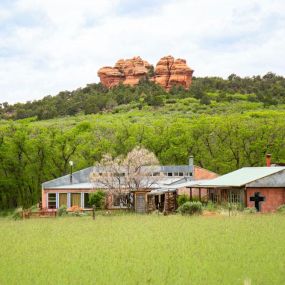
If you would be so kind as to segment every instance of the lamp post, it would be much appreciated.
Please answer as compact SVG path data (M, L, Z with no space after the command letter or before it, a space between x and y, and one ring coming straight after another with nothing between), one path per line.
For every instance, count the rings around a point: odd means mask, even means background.
M70 182L72 185L73 171L73 161L69 161L70 169Z

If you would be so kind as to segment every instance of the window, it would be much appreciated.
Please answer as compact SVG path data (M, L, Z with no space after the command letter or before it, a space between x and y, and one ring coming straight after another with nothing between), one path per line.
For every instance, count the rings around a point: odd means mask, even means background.
M178 172L176 172L175 171L174 176L178 176Z
M228 202L231 203L240 203L241 201L241 192L239 191L230 191L230 192L228 196Z
M67 206L67 193L59 193L59 207L63 206L63 205Z
M84 208L92 208L92 206L90 204L89 199L89 195L91 194L87 193L84 193Z
M116 207L126 207L128 203L128 195L126 194L117 194L113 195L113 206Z
M167 173L167 176L173 176L173 173Z
M56 193L48 193L48 208L51 209L56 209Z
M81 207L81 194L79 193L71 193L71 206L76 206Z
M184 176L183 173L184 172L179 172L179 176Z
M154 171L153 176L160 176L160 173L159 172L155 172Z

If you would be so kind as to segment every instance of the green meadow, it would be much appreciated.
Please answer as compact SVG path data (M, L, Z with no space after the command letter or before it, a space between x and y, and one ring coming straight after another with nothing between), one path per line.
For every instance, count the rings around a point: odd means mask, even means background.
M208 284L243 284L260 285L285 284L285 217L280 215L249 215L229 217L224 216L204 217L167 216L145 215L123 215L119 216L98 216L94 222L90 217L74 217L35 219L17 221L7 218L0 218L0 238L1 242L0 259L0 285L20 284L154 284Z

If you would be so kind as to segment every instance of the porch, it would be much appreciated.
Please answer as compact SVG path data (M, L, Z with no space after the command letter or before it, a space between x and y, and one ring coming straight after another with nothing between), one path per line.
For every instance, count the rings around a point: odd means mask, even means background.
M245 208L246 204L246 193L245 188L238 188L232 187L234 188L207 188L207 201L211 201L213 203L221 205L225 205L229 203L232 204L238 204Z

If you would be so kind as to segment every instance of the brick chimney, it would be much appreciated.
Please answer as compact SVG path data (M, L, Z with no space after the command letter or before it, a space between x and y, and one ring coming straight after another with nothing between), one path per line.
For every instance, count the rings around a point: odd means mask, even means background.
M269 167L271 166L271 154L266 154L266 166Z

